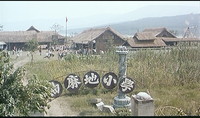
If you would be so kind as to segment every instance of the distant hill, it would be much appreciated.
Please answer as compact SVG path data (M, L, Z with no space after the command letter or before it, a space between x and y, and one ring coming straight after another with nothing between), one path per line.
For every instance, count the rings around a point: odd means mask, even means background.
M169 30L174 31L176 31L178 36L183 36L187 28L190 27L197 26L196 31L192 31L195 29L191 29L190 28L191 32L195 33L195 34L198 38L200 34L200 14L188 14L184 15L171 16L159 17L152 17L142 18L137 20L124 22L110 24L106 25L96 26L96 28L99 27L106 27L110 25L111 27L123 35L132 36L137 32L139 31L140 32L144 30L146 28L165 27ZM89 28L79 28L77 29L69 29L68 32L73 32L80 33L84 30Z
M150 27L165 27L169 29L170 30L177 30L177 31L179 35L183 35L184 31L188 26L192 26L195 25L199 26L200 22L199 17L200 12L199 7L186 6L164 5L152 5L148 6L145 6L126 13L118 14L119 13L114 14L108 13L97 14L90 16L83 17L77 18L72 18L68 17L67 27L67 31L68 35L80 33L84 30L87 29L97 27L105 27L110 25L111 26L116 30L122 34L125 35L129 35L133 36L138 30L141 31L145 28ZM55 23L60 25L61 27L59 33L64 36L66 35L66 24L65 20L66 16L62 18L46 19L36 19L21 21L12 21L14 22L6 21L0 23L2 26L3 24L3 31L23 31L27 30L30 26L34 26L36 28L41 31L45 31L54 30L52 27Z

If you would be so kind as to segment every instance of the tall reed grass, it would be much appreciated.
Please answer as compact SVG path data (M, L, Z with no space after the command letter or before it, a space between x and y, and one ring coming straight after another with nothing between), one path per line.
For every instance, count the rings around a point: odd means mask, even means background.
M179 45L170 49L156 50L146 49L142 49L135 51L129 51L128 55L127 66L127 76L132 78L135 83L135 89L130 93L126 95L130 96L136 94L141 91L147 92L154 98L155 102L155 109L165 106L172 106L183 109L184 113L188 115L199 115L198 109L200 105L199 97L200 98L199 90L200 90L200 51L200 47L196 46L191 46L184 44ZM80 55L70 54L65 56L64 60L59 60L49 61L45 63L43 62L39 62L31 67L27 66L29 74L30 75L34 73L38 75L38 78L50 80L53 79L58 81L63 84L65 77L69 74L73 73L79 75L81 79L85 73L91 70L94 70L99 73L101 78L106 72L114 72L118 76L118 65L119 57L115 50L111 50L103 55ZM112 90L108 90L104 88L100 83L96 88L92 89L87 88L83 85L78 92L69 93L66 89L63 95L67 95L72 97L72 107L80 112L87 107L89 109L94 108L85 102L85 100L94 97L101 97L106 103L111 105L113 104L113 100L117 95L117 87ZM79 100L80 96L84 98L84 100ZM102 98L106 96L106 99Z

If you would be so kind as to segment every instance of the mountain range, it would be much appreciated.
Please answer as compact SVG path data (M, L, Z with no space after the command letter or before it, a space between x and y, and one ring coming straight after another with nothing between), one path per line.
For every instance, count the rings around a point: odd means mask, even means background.
M153 5L149 6L146 6L127 13L121 14L99 14L91 16L79 18L68 18L68 21L66 25L65 18L45 19L32 20L28 21L14 22L4 22L3 25L4 25L3 30L6 31L17 31L21 30L22 31L26 30L31 26L33 25L35 27L39 30L43 31L50 30L55 30L51 27L55 24L59 24L60 28L59 33L63 35L66 35L66 26L67 28L67 34L69 35L78 34L82 32L83 30L91 28L100 27L105 27L110 26L114 29L120 33L124 35L134 35L137 31L141 31L145 28L150 27L165 27L171 30L175 30L178 31L178 35L183 34L185 29L190 26L199 26L200 22L200 11L199 7L183 6L179 6L159 5Z
M184 15L173 16L159 17L155 17L143 18L138 20L132 21L123 22L119 23L115 23L108 25L103 25L95 27L92 28L98 28L110 26L117 31L122 34L126 36L133 36L136 32L140 32L146 28L150 28L165 27L169 30L177 33L175 34L180 37L183 36L187 29L190 28L190 32L194 34L197 37L199 37L200 33L200 14L188 14ZM73 32L76 34L78 34L82 32L84 30L89 28L78 28L76 29L71 29L67 32Z

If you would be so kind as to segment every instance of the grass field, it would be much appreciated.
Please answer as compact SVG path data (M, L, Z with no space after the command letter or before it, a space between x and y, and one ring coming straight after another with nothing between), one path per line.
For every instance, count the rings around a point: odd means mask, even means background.
M199 92L200 88L200 47L195 47L191 48L190 46L181 45L174 48L170 50L138 50L133 53L129 52L127 56L128 56L127 65L127 76L133 78L135 85L135 89L130 93L126 96L130 96L142 91L146 92L149 91L151 96L154 100L155 110L155 115L181 115L185 114L189 116L198 116L200 113L199 111L200 107L200 102L199 100L200 96ZM106 72L113 72L118 76L118 66L119 56L114 51L110 51L112 52L107 52L103 55L82 55L69 54L64 57L64 59L60 60L56 57L49 59L44 59L40 56L36 54L34 62L32 66L30 66L30 62L25 65L28 72L28 76L32 76L32 74L36 74L40 79L55 80L60 81L64 88L63 84L65 77L69 74L74 73L78 75L82 78L85 73L91 70L98 72L101 78ZM117 87L112 90L108 90L104 88L101 83L93 89L90 89L82 85L78 92L71 93L66 90L63 91L62 96L67 96L71 104L71 109L80 112L81 115L92 116L98 115L103 116L112 116L115 114L101 112L93 105L87 102L88 99L97 98L101 98L105 105L113 105L113 101L117 94ZM131 115L128 111L124 110L125 113L121 113L123 110L117 112L117 115ZM160 114L161 109L165 110L164 114Z

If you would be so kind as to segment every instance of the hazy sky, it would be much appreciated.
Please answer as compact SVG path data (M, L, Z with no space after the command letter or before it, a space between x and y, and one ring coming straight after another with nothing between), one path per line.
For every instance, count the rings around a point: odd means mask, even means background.
M141 7L142 7L150 5L175 5L190 6L194 6L198 7L200 6L200 2L198 1L0 1L0 25L2 21L3 22L20 21L38 19L54 19L61 18L65 19L66 16L70 21L70 18L74 18L83 17L99 14L109 13L114 14L120 14L132 11Z

